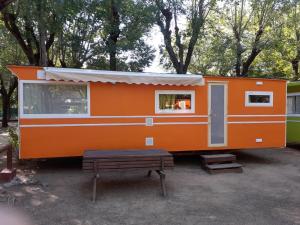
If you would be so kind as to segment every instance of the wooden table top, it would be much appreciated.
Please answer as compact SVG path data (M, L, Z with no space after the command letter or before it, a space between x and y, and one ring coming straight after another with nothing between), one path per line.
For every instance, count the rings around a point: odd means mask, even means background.
M171 157L172 155L168 152L166 150L158 149L152 149L148 150L85 150L83 156L83 158L87 158L85 159L92 158L110 158L129 157Z

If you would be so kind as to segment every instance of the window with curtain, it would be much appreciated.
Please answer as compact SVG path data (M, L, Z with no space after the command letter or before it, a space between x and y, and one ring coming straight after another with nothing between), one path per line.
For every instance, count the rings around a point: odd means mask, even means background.
M193 113L194 111L194 92L190 91L181 92L179 91L157 91L156 94L156 112L159 113Z
M55 83L23 83L23 115L48 115L50 114L69 115L88 114L88 92L87 84L77 84Z
M287 113L290 114L300 114L300 96L288 96L287 99Z

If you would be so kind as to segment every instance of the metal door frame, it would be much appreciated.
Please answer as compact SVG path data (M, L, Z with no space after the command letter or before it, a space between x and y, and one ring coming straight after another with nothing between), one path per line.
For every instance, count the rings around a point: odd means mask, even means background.
M228 103L228 86L227 82L209 82L208 85L208 146L211 147L226 147L228 142L228 132L227 121ZM224 86L224 143L220 144L212 144L211 141L211 86L213 85L220 85Z

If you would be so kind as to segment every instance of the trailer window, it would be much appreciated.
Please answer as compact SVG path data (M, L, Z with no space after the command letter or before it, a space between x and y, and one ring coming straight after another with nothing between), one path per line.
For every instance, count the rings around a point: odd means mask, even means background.
M169 91L165 90L163 91L156 91L156 104L156 110L155 108L156 113L194 113L194 95L195 95L194 91Z
M86 84L57 83L41 82L34 83L23 83L22 88L23 99L22 100L21 114L26 117L26 116L33 117L60 117L76 115L87 115L89 110L88 107L88 85Z
M273 92L261 92L251 91L247 91L245 94L245 106L273 106Z
M300 114L300 96L288 96L287 99L287 113L290 114Z

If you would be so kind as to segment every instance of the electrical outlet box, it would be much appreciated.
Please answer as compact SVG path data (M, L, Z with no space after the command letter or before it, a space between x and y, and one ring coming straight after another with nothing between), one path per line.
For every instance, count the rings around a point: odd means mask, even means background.
M154 144L154 142L153 137L146 137L145 140L145 145L148 146L153 146Z
M146 126L153 126L153 118L146 118L145 121Z
M256 143L262 143L263 141L263 139L261 138L256 138Z

